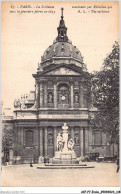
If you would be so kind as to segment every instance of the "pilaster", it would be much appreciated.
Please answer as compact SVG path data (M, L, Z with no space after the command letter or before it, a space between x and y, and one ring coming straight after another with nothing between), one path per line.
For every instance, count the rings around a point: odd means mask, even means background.
M47 156L47 127L45 127L44 130L44 156Z
M54 128L54 154L55 154L57 147L56 149L57 145L57 131L55 126Z
M40 108L43 107L43 96L44 98L43 91L43 83L40 83Z
M38 80L36 80L35 87L35 104L36 108L39 108L40 104L39 101L40 89L39 91L40 85L40 84Z
M89 131L87 127L85 129L85 155L88 151L89 153Z
M70 92L71 96L71 108L75 107L74 106L74 94L73 87L73 83L71 81L71 87L69 88L71 88Z
M84 106L84 97L83 86L83 82L80 82L80 108L83 108Z
M43 128L40 128L40 156L43 156Z
M44 86L44 107L47 108L47 83L45 81Z
M83 128L81 126L80 133L80 139L81 153L81 157L85 156L84 155L84 135Z

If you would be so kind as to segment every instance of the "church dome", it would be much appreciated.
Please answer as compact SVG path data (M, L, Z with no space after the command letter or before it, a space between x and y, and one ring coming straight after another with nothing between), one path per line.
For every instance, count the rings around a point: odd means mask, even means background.
M44 53L42 58L42 62L46 61L47 60L52 59L54 57L58 58L61 57L66 57L70 58L71 57L80 61L81 63L83 60L83 59L80 52L76 47L75 45L74 47L70 41L66 42L61 41L63 42L54 41L54 43L46 49Z
M63 7L62 9L62 14L59 26L57 29L58 31L58 35L52 45L47 48L44 53L42 57L41 58L41 63L39 65L38 70L40 70L40 71L46 67L52 64L65 64L70 65L72 64L77 66L84 70L85 66L83 62L83 58L80 52L76 46L72 45L72 43L68 38L67 33L67 29L65 25L65 22L63 18Z

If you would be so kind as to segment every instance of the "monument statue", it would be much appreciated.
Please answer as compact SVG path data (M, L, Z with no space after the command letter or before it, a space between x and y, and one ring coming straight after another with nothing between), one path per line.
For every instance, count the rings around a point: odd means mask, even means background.
M58 133L57 138L57 151L62 151L62 150L64 146L64 140L60 133Z
M74 142L72 138L68 141L68 126L66 124L65 122L62 128L63 129L62 136L61 133L58 133L57 138L57 151L61 151L66 152L69 150L73 150L74 148Z
M73 139L70 139L68 142L68 150L74 150L74 143Z
M55 152L55 156L53 158L53 164L77 164L80 162L77 159L76 154L74 150L74 143L73 139L68 140L68 127L65 122L64 125L62 127L62 133L58 133L57 138L57 151Z

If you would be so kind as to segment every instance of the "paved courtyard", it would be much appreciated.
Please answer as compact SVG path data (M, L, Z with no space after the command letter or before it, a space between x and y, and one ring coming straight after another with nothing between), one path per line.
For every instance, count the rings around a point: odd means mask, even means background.
M20 165L12 166L3 166L2 169L2 186L13 187L56 187L86 187L118 187L119 185L119 173L116 173L116 169L117 167L115 163L101 163L92 162L88 163L85 163L90 166L95 166L95 168L74 169L37 169L37 166L41 166L39 164L33 165L33 168L30 167L29 164Z

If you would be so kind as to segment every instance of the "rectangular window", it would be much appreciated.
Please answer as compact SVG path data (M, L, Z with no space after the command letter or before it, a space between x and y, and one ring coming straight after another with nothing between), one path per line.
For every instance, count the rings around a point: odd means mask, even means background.
M26 146L29 147L33 146L34 140L34 132L31 130L27 130L26 133Z
M102 135L101 131L97 130L99 131L95 131L94 134L94 145L101 145L102 143Z

